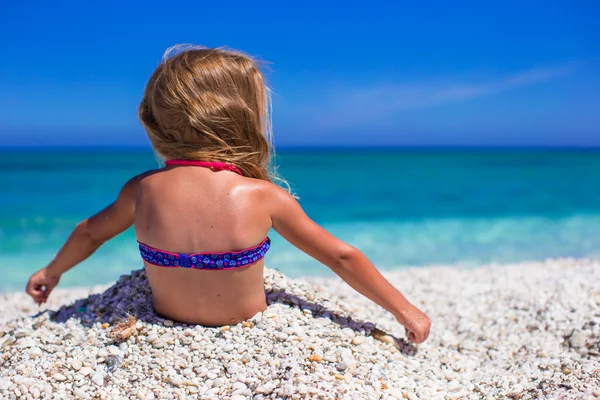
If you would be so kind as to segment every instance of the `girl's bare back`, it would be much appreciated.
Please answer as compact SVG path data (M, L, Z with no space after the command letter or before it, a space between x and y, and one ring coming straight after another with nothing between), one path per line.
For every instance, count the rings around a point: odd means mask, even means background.
M270 215L260 201L261 182L226 171L215 172L206 168L191 166L174 166L149 174L139 181L139 187L135 207L134 227L138 241L153 247L175 253L190 254L235 251L255 246L265 239L271 227ZM145 267L153 295L154 307L158 313L168 318L189 323L208 325L219 325L234 324L249 318L266 307L263 279L264 258L252 265L228 270L207 270L180 268L165 268L145 262Z

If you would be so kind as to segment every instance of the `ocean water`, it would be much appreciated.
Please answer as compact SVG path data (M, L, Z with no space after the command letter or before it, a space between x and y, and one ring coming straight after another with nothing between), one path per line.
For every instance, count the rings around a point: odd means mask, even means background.
M504 263L544 259L552 257L600 257L600 151L584 150L358 150L291 150L278 152L279 171L290 183L308 215L335 235L363 251L378 267L388 270L407 267L445 264L473 266L485 263ZM47 264L62 245L77 222L103 208L114 199L123 183L134 175L158 165L151 150L107 150L95 151L78 149L25 152L11 149L0 152L0 291L22 290L30 273ZM63 276L61 286L90 285L113 281L120 275L142 266L132 229L102 246L96 254ZM332 274L327 268L299 251L273 232L273 245L265 264L292 276Z

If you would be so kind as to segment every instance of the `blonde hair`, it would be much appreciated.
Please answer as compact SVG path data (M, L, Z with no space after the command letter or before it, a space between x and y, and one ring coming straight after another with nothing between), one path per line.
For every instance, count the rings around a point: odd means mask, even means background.
M138 112L139 118L145 128L156 153L164 159L181 159L228 162L241 170L244 176L270 181L278 180L270 158L273 153L270 111L270 92L256 61L241 52L219 48L178 45L169 48L148 81Z

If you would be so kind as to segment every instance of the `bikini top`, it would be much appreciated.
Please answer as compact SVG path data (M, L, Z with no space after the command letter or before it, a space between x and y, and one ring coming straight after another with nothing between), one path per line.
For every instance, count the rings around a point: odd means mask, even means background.
M176 267L209 270L225 270L247 266L255 263L264 257L270 247L270 240L267 236L261 243L256 246L241 250L217 253L212 252L206 253L197 253L189 254L175 253L157 249L142 243L138 241L141 257L147 262L151 264L163 267L178 268ZM178 165L185 165L209 168L215 171L227 170L242 175L241 171L236 167L230 164L219 162L194 161L190 160L167 160L165 166Z

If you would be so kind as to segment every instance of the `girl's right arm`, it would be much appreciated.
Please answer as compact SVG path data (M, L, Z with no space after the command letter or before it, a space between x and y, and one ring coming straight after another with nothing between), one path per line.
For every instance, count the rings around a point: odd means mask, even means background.
M267 192L269 199L264 202L268 204L273 228L283 237L296 247L327 266L331 269L354 289L393 314L400 323L406 328L409 340L419 344L428 338L431 323L429 318L412 304L391 284L386 280L369 260L360 251L336 238L310 219L304 212L299 204L289 193L275 185L269 184Z

